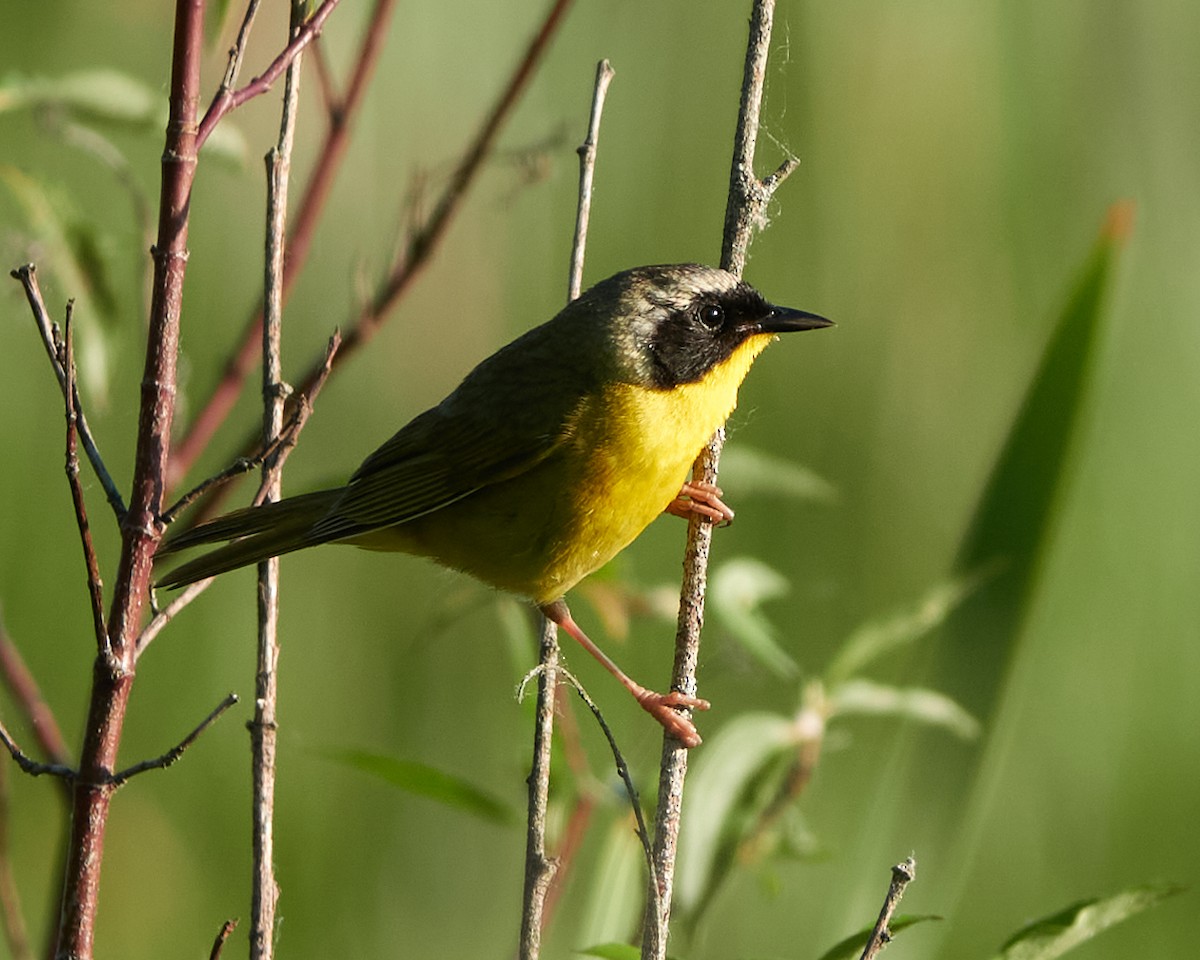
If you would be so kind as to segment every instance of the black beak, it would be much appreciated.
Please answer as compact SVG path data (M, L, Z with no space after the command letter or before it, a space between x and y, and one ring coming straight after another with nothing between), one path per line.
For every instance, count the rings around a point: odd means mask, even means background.
M757 323L759 330L763 333L778 333L818 329L833 326L834 322L818 315L806 311L790 308L771 305L770 312Z

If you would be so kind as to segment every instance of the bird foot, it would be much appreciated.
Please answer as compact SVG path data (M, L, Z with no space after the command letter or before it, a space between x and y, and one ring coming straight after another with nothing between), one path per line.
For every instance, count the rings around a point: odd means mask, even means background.
M662 694L649 690L644 689L634 694L640 705L658 721L668 733L689 749L697 746L703 741L690 718L677 711L679 707L700 710L707 710L711 707L708 701L675 691L667 694Z
M713 484L701 481L689 481L682 485L679 495L666 506L665 512L686 519L696 515L722 526L730 525L734 517L734 511L721 500L723 492L720 488Z

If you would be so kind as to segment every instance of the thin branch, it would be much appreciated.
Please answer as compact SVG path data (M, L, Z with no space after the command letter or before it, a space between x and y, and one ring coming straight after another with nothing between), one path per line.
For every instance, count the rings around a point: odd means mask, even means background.
M292 40L267 68L264 72L238 90L221 87L200 123L197 139L197 149L201 148L217 124L225 114L239 107L254 97L265 94L321 30L326 20L341 0L325 0L322 4L293 36Z
M911 856L892 867L892 877L882 909L861 955L860 960L874 960L891 939L888 926L908 884L915 879L915 859Z
M410 239L406 247L372 297L346 327L343 347L336 357L335 366L339 365L368 343L431 258L493 146L501 128L510 115L533 74L572 1L553 0L550 9L517 66L507 85L453 174L428 221ZM297 389L305 392L319 371L319 364L315 364L301 378ZM212 515L225 491L218 490L206 500L203 515ZM243 443L242 450L252 445Z
M112 775L109 782L113 785L119 787L133 777L151 770L166 769L178 761L185 751L193 745L197 739L229 709L240 701L236 693L230 693L211 711L209 715L178 744L170 750L156 758L138 763Z
M203 50L204 0L176 0L168 117L163 151L158 228L152 253L154 269L129 506L121 522L122 541L107 627L111 656L99 655L95 663L78 776L73 783L73 801L57 939L59 955L86 960L93 958L97 908L107 823L114 788L106 779L116 765L132 685L136 643L151 579L154 551L162 531L158 525L176 396L179 323L182 308L191 193L197 162L197 118Z
M209 960L219 960L226 942L237 926L239 920L231 919L224 922L214 941L210 954Z
M67 373L59 357L59 349L51 322L36 277L36 267L31 262L11 271L10 275L22 284L41 338L65 398L69 396L75 410L80 441L114 511L119 522L124 518L126 508L122 497L106 468L96 445L80 403L77 389L69 391Z
M329 100L328 127L303 196L292 220L284 267L283 296L286 301L307 260L319 220L350 142L351 124L361 105L382 52L396 0L378 0L366 27L345 97L341 101ZM261 351L262 309L260 305L247 323L239 346L226 362L221 378L206 403L189 425L173 450L167 485L173 488L182 481L234 406L246 379L255 367ZM314 53L320 49L320 44L313 44Z
M79 463L77 453L77 410L71 399L75 394L76 374L73 349L73 299L67 303L61 361L66 373L66 445L65 470L69 485L87 571L87 582L93 618L93 624L98 650L106 657L111 651L103 609L103 593L98 561L91 535L83 490L79 480Z
M541 622L538 695L536 708L533 761L528 781L528 808L525 871L519 953L520 960L536 960L540 954L545 901L557 868L556 862L547 856L545 843L554 713L559 665L559 651L556 625L542 615Z
M272 960L279 888L275 873L273 837L276 768L279 640L279 560L275 556L258 564L257 593L257 658L255 712L250 725L252 773L252 852L253 856L250 943L250 960ZM262 337L263 446L273 445L281 435L287 386L282 381L281 345L287 201L296 117L298 111L301 58L298 54L287 69L278 141L266 157L267 198L264 269L264 319ZM263 502L279 501L282 490L281 462L264 464L260 492ZM302 29L307 0L291 0L291 26L293 37Z
M229 52L229 57L225 73L217 95L228 94L235 86L243 64L245 52L249 40L249 36L260 5L260 0L249 0L234 43Z
M626 789L627 796L635 819L637 835L642 846L649 876L649 889L657 889L655 860L649 833L639 800L639 795L633 783L629 769L612 732L601 712L581 683L566 668L560 668L561 675L574 687L597 721L610 747L618 773Z
M601 119L608 88L615 73L608 60L604 59L598 62L587 136L577 151L580 161L579 193L575 233L571 259L568 300L572 301L580 295L593 189L595 160Z
M786 173L783 167L774 174L769 188L754 175L754 155L775 0L754 0L745 60L738 121L736 128L720 266L740 276L755 225L761 221L763 207ZM643 931L642 960L664 960L666 955L679 827L689 751L670 737L664 737L655 825L654 861L658 885L650 888ZM694 697L712 530L712 525L694 517L689 522L671 688ZM693 480L716 484L717 467L726 432L722 426L700 454L693 468Z
M42 752L55 765L66 767L70 765L70 754L52 710L45 701L37 684L15 645L2 620L0 620L0 671L9 690L21 708L31 726Z
M526 864L519 954L520 960L536 960L540 953L541 932L544 926L546 900L557 870L557 864L546 856L545 836L559 658L556 624L541 616L538 701L535 717L534 752L530 776L527 827ZM579 149L580 171L576 226L572 248L568 295L568 303L580 296L599 130L606 93L614 73L607 60L601 60L597 69L587 134ZM620 755L610 737L610 743L621 764ZM579 687L581 696L588 700L585 692ZM640 822L640 808L634 799Z
M0 722L0 742L9 752L12 758L25 773L32 776L48 775L63 778L69 780L75 778L77 773L74 769L57 763L42 763L35 761L22 751L13 739L2 722Z
M148 646L177 615L207 589L214 579L212 577L190 584L164 608L158 611L139 636L137 642L137 654L139 658Z

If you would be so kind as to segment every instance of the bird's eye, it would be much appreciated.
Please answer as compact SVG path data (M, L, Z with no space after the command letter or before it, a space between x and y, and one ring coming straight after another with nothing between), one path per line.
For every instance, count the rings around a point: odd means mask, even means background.
M723 325L725 318L725 312L723 307L718 304L707 304L700 307L697 313L698 320L704 327L710 330L717 330Z

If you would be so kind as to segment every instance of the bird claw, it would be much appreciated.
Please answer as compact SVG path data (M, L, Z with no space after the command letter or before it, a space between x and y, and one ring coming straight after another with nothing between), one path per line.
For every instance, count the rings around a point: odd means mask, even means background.
M643 690L635 696L640 705L660 723L668 734L679 740L682 745L689 749L698 746L702 740L695 726L689 717L679 712L676 708L686 708L698 710L709 710L711 705L708 701L676 691L664 694L648 690Z
M679 495L666 506L665 512L686 519L696 515L720 526L728 526L734 518L734 511L721 500L723 491L714 484L702 481L689 481L682 485Z

